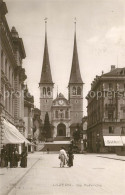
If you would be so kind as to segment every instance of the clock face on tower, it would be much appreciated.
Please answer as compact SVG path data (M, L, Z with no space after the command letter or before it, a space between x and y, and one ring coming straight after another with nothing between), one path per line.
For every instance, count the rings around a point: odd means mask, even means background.
M59 105L63 105L64 103L64 101L62 100L60 100L58 101Z

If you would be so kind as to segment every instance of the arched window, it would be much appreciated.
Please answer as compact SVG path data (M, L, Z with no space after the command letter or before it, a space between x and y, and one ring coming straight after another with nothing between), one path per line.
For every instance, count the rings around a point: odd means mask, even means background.
M81 88L79 86L77 89L77 95L81 95Z
M73 87L72 90L72 94L75 95L76 95L76 87Z
M63 110L60 110L60 118L64 118L64 115Z
M43 87L43 95L46 95L46 89L47 88Z
M50 97L51 94L50 87L47 87L47 93Z

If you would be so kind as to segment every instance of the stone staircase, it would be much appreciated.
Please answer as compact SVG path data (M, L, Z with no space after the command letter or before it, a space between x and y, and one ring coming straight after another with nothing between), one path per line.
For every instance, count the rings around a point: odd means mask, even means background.
M50 152L54 152L59 151L62 146L64 146L67 151L70 144L70 137L60 136L58 136L54 138L53 141L54 142L49 142L39 143L37 148L38 150L36 151L44 151L42 152L47 151L48 148Z

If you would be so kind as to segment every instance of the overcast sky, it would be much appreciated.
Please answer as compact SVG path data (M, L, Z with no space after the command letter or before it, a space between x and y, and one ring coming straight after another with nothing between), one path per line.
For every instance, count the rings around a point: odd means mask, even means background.
M23 63L23 67L25 67L27 76L27 82L29 90L35 99L35 104L39 109L39 91L38 84L40 80L42 65L45 33L44 18L48 17L48 44L51 68L53 80L55 84L54 93L54 99L57 92L57 86L58 84L59 92L64 94L67 99L67 88L70 74L73 51L74 27L74 17L77 17L77 43L80 67L83 81L85 83L84 88L84 115L86 115L86 109L87 103L85 97L90 89L90 85L96 75L101 75L102 69L106 74L110 69L111 65L118 65L118 67L125 67L125 0L5 0L8 10L8 14L6 15L9 27L15 26L20 36L23 40L27 56Z

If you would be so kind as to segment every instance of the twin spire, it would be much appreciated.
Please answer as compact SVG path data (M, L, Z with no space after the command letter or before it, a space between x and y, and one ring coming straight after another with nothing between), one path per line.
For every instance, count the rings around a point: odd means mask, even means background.
M47 19L45 19L45 42L44 49L43 62L42 71L41 75L40 84L53 84L51 72L50 65L48 49L47 38L47 26L46 28L47 23ZM81 76L79 65L78 54L77 50L76 33L76 20L75 22L75 26L74 43L73 56L72 61L72 65L70 77L69 82L69 84L83 84L83 82Z
M40 84L53 84L53 82L51 72L49 57L48 49L47 38L47 19L45 19L45 40L44 51L43 60L42 71L41 75Z
M74 42L74 47L73 52L72 65L70 77L69 82L69 84L77 84L75 83L79 84L83 84L83 82L81 76L79 64L78 55L77 49L76 34L76 20L75 22L75 27Z

